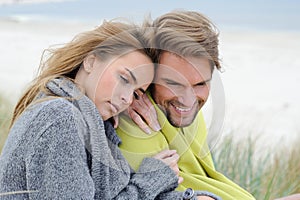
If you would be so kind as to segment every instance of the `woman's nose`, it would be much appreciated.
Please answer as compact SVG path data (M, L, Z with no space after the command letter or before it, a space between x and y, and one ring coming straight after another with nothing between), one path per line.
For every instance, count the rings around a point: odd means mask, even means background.
M122 91L124 92L121 97L122 103L127 104L125 105L130 105L133 101L133 90L132 92Z

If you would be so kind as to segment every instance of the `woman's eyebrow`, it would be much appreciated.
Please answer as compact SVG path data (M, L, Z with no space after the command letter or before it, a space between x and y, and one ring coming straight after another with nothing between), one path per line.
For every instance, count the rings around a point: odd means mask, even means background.
M126 70L126 72L127 70L134 81L134 83L137 83L137 80L133 73L127 68L125 68Z

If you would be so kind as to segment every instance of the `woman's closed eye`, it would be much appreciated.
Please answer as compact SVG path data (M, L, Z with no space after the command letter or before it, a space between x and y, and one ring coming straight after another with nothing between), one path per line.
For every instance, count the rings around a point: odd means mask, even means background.
M128 84L130 82L128 78L127 79L124 75L120 75L120 79L121 79L123 83Z

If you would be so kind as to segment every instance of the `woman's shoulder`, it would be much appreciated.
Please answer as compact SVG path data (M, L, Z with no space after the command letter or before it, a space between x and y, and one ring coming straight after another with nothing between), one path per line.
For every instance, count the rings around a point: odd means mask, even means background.
M75 136L73 133L73 137L70 133L74 128L78 127L84 129L85 125L79 110L69 101L65 99L61 98L55 98L35 103L26 109L19 117L15 122L12 127L9 134L8 141L9 145L9 149L15 148L19 146L22 146L28 150L33 148L37 141L41 139L46 140L50 138L52 139L48 141L58 139L56 140L61 140L65 137L70 139Z
M72 115L72 116L75 114L80 115L80 111L79 110L73 103L68 100L64 98L49 98L49 99L34 103L34 104L27 108L28 109L24 112L28 112L32 114L36 114L41 115L46 117L50 115L51 117L58 118L64 117Z
M30 129L34 129L34 127L41 129L41 127L48 127L54 124L58 124L57 122L65 121L67 123L78 123L82 122L82 117L81 113L77 107L73 103L66 99L62 98L53 98L45 100L38 102L36 102L28 107L20 116L16 121L13 127L19 130L23 129L26 130Z

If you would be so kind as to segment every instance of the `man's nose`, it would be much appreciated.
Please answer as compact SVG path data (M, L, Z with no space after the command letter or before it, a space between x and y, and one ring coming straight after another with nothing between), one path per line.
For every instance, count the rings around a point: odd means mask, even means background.
M195 103L197 100L197 96L194 90L192 89L194 88L186 88L178 98L180 102L181 103L185 106L188 107L192 107Z

